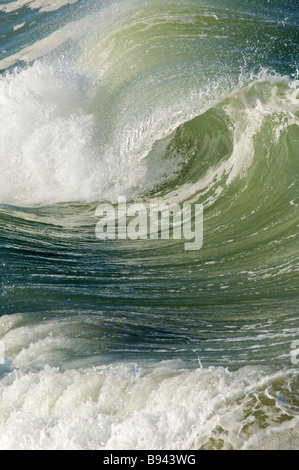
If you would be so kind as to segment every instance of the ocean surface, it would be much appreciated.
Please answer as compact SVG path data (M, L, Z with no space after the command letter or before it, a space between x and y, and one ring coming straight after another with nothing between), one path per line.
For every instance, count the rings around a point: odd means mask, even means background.
M299 0L16 0L0 0L0 343L4 352L0 367L0 449L177 449L299 449L299 151ZM116 204L120 195L130 203L153 204L202 204L204 209L203 245L200 250L185 251L183 239L131 239L99 240L96 235L96 210L100 203Z

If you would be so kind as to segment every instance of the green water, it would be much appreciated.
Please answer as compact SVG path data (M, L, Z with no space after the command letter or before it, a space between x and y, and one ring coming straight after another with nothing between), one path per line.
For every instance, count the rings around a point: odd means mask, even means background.
M93 2L85 0L51 11L30 8L0 7L1 46L0 67L0 271L0 339L5 348L5 363L0 366L0 448L55 449L236 449L252 447L298 448L298 370L294 342L298 340L299 248L298 240L299 210L298 2L176 1ZM185 251L185 240L99 240L96 236L96 209L101 202L116 205L118 196L126 196L128 203L154 204L203 204L203 247L199 250Z

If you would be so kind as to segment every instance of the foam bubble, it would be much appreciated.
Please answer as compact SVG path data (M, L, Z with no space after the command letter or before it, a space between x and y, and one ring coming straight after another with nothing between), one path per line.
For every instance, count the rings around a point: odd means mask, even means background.
M183 148L174 148L170 156L166 152L175 130L195 116L202 115L209 109L224 110L233 130L227 128L227 132L233 135L233 149L228 158L223 158L216 164L210 164L205 174L199 174L196 182L182 184L178 193L168 192L172 202L198 196L199 192L206 195L206 206L212 203L225 189L224 180L227 186L238 177L246 176L255 158L255 141L270 114L280 120L274 128L275 138L288 126L297 123L293 95L298 91L285 80L253 82L250 86L238 89L224 101L215 102L215 96L210 104L200 102L194 109L193 99L186 97L184 112L176 113L177 103L172 103L164 109L158 106L150 116L145 116L138 121L129 113L125 116L115 116L113 108L102 117L91 111L93 83L84 73L42 61L23 70L8 74L0 78L0 138L3 143L0 150L2 169L0 177L0 203L24 205L75 201L92 202L107 199L114 200L120 194L134 197L154 188L176 176L189 158ZM198 164L203 159L209 162L213 155L209 154L198 157ZM255 95L255 102L251 103L253 91ZM213 139L208 134L201 139Z
M96 171L101 163L93 142L94 132L93 116L84 111L85 93L84 77L68 73L40 63L20 72L0 79L0 101L1 105L0 128L2 173L0 177L1 195L1 202L16 203L20 204L80 200L88 199L90 190L101 186L101 171ZM97 181L94 180L95 170L97 174Z
M61 371L48 366L39 371L15 370L5 376L0 383L0 409L2 418L0 424L0 448L7 449L155 449L241 448L251 433L261 432L253 415L244 420L245 409L253 405L257 407L262 405L263 395L275 377L266 376L260 371L248 368L232 373L220 368L189 370L165 363L150 369L131 364L118 364L89 369ZM269 423L282 414L274 406L263 406L265 420ZM259 389L257 401L252 402L254 392Z
M45 12L54 11L59 9L68 4L73 4L78 2L78 0L16 0L18 1L11 2L0 6L0 11L7 13L13 12L25 6L27 6L32 9L40 9L41 12Z
M181 361L154 363L117 363L92 367L93 355L88 358L88 366L56 367L60 363L66 365L66 357L71 350L71 357L83 347L76 332L77 322L52 320L32 324L29 317L24 315L1 316L0 337L4 344L8 359L0 371L0 448L5 449L189 449L209 448L236 449L246 446L255 446L261 437L267 438L270 429L279 432L281 426L295 426L291 409L286 410L283 404L283 393L292 388L293 375L287 371L270 373L260 367L245 367L233 372L221 367L190 369ZM262 409L262 416L255 412Z

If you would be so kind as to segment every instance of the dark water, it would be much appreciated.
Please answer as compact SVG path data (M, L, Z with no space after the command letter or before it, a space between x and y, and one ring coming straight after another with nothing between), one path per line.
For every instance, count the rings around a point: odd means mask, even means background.
M104 2L41 1L0 3L0 261L1 278L0 334L6 362L0 366L0 447L30 449L187 449L298 448L298 369L296 351L299 338L299 307L298 180L299 176L298 33L299 10L297 1L262 1L256 2L171 0ZM116 204L118 196L126 196L128 203L202 204L204 209L203 244L201 250L185 251L185 240L99 240L96 236L96 209L101 202Z

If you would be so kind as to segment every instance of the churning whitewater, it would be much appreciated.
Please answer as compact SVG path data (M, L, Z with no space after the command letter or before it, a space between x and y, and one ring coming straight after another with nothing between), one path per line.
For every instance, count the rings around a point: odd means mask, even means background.
M299 449L299 294L298 193L299 167L299 13L297 0L263 0L247 2L236 0L114 0L3 1L0 6L0 449L186 449ZM131 239L99 240L96 234L98 204L116 205L120 197L137 204L203 204L203 245L199 250L184 251L185 239Z

